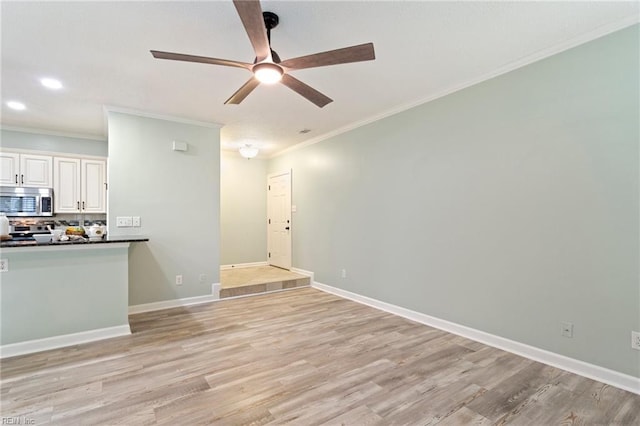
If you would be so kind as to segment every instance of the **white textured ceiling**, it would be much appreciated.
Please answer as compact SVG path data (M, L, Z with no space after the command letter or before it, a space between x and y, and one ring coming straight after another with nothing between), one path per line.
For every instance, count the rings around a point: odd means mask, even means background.
M273 154L296 144L320 138L422 102L639 21L639 2L538 2L262 1L262 8L280 15L280 25L272 31L272 46L283 59L369 42L375 45L376 61L293 71L293 75L335 100L322 110L282 85L260 86L239 105L223 105L224 101L251 76L244 69L154 59L148 51L152 49L251 62L255 56L231 1L134 2L1 2L1 40L2 126L106 138L104 107L108 106L223 125L221 132L223 148L231 148L249 142L261 147L263 156ZM51 75L63 81L64 89L55 93L41 88L38 78ZM4 103L12 98L28 105L24 112L9 110ZM300 135L305 128L312 132Z

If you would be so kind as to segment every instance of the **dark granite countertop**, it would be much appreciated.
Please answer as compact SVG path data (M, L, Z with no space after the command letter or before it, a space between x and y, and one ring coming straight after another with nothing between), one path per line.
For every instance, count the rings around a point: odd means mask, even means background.
M61 241L45 243L39 243L34 240L20 241L2 241L0 244L0 248L27 247L34 247L49 246L53 247L58 246L81 245L107 244L112 243L121 243L142 242L149 241L148 237L137 235L133 236L108 236L105 238L97 240L91 240L87 239L78 241Z

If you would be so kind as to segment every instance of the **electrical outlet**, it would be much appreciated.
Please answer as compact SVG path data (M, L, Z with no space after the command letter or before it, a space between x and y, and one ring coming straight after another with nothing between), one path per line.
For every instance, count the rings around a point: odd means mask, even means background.
M180 286L181 285L183 284L183 276L181 275L176 275L175 280L175 284Z
M199 277L199 282L201 283L205 283L206 279L206 274L200 274Z
M631 332L632 339L631 346L633 349L640 350L640 332L634 331Z
M140 216L133 216L132 219L132 226L135 227L140 227L141 225L141 220Z
M0 259L0 272L8 272L9 270L9 263L8 259Z
M347 271L346 269L342 269L341 273L341 277L344 279L348 278L347 277Z
M573 336L573 324L569 322L561 322L561 335L568 338L572 338Z

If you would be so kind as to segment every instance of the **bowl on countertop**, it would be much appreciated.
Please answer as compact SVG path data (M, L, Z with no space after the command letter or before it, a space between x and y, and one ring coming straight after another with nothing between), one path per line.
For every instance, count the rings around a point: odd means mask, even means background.
M38 243L47 243L51 242L52 236L52 234L34 234L33 237L36 241Z

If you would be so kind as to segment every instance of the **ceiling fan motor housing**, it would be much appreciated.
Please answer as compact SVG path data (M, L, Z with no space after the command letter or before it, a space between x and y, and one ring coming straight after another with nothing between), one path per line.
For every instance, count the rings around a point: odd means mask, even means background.
M278 15L272 12L266 11L264 13L263 11L263 16L265 24L265 26L268 31L274 28L278 25L279 21L279 19Z

